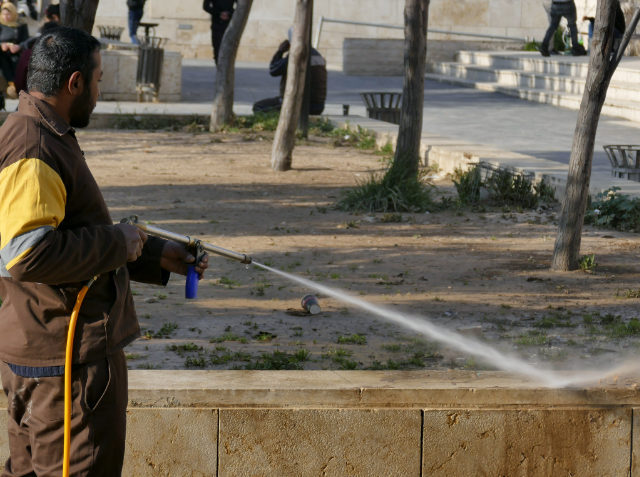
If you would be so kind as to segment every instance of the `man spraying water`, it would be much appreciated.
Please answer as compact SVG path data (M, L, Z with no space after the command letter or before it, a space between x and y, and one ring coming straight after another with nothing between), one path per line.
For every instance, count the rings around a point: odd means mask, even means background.
M65 353L71 310L77 307L76 298L81 289L86 292L75 330L71 384L71 475L121 476L124 453L127 395L127 367L123 348L140 335L129 282L133 280L165 286L172 271L183 275L194 258L178 243L149 236L132 224L113 224L110 213L77 142L74 128L87 127L99 94L99 82L102 75L100 43L85 32L68 28L56 28L42 35L34 46L28 73L29 94L21 93L18 111L10 115L0 130L0 296L4 302L0 310L0 372L9 403L8 427L10 455L1 477L20 476L58 477L62 475ZM201 275L209 265L206 253L195 269ZM88 291L82 284L97 277Z

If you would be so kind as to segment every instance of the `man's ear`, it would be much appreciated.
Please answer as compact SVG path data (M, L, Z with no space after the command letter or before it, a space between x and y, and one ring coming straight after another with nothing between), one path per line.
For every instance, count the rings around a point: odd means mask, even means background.
M82 75L79 71L75 71L70 77L68 83L68 90L71 95L78 95L82 93L84 88L84 83Z

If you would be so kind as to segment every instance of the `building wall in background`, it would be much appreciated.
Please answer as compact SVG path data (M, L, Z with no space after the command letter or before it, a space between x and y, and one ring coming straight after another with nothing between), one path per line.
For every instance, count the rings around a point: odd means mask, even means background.
M431 0L430 15L430 27L436 29L541 39L547 27L547 17L544 7L545 0ZM143 21L159 23L156 35L171 39L167 48L180 51L184 57L211 58L210 17L202 9L202 0L183 0L179 2L169 2L165 0L147 0ZM238 60L268 62L286 36L287 30L293 24L294 0L254 0L253 7L238 53ZM319 17L399 25L403 24L404 0L316 0L314 15L314 34ZM319 50L327 59L330 66L341 68L343 56L343 43L345 38L362 38L401 39L404 31L351 25L325 24ZM127 25L127 9L125 0L101 0L95 25ZM597 0L576 0L579 16ZM457 36L434 34L429 38L443 40L460 40L465 39ZM122 40L129 41L126 31Z

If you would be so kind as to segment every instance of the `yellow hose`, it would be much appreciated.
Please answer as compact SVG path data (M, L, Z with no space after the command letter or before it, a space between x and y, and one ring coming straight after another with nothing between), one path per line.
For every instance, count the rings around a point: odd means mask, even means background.
M72 405L72 356L75 330L81 306L87 292L97 277L95 277L87 282L79 292L76 303L72 312L70 320L66 347L65 366L65 389L64 412L64 442L63 465L63 477L69 477L71 425Z

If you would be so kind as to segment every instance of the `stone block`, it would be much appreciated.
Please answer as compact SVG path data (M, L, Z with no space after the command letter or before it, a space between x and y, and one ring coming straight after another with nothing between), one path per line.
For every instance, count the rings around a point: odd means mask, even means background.
M496 27L504 27L519 26L521 22L522 10L522 0L492 0L489 4L489 25Z
M538 0L522 0L522 14L520 24L521 28L535 28L543 30L546 30L548 22L548 17L543 5L543 3Z
M125 462L123 475L131 477L183 476L214 477L217 472L218 411L213 409L179 409L173 408L163 409L140 408L128 410Z
M435 477L451 477L480 475L526 477L569 476L627 476L629 472L631 444L631 409L619 409L550 410L425 410L424 419L423 474Z
M388 0L368 0L365 7L361 2L356 1L330 0L330 6L331 18L340 19L348 19L366 22L370 22L390 24L397 24L403 22L403 16L399 20L397 14L396 2Z
M421 410L354 410L236 409L224 410L220 411L220 458L219 477L247 475L256 475L287 477L300 476L412 476L420 474L420 438Z
M289 22L290 26L293 25L293 20L295 12L295 0L279 0L275 2L268 2L262 1L254 2L250 13L248 27L251 22L256 20L279 21L285 21Z
M459 26L478 27L489 26L489 0L458 0L454 1L446 0L433 0L430 5L429 19L431 28L437 28L443 26Z

